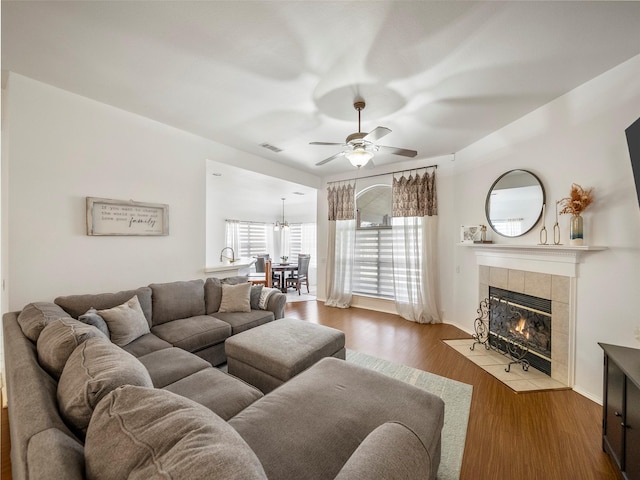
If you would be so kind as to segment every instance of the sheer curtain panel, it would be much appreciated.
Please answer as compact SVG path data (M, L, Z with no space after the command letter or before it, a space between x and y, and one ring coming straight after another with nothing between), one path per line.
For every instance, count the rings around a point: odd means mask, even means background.
M225 225L225 247L229 247L233 248L234 252L237 252L237 255L240 256L241 242L240 221L236 220L226 220Z
M327 286L327 299L324 305L347 309L351 304L355 247L355 184L351 183L340 185L335 185L328 187L328 238L326 282Z
M394 178L392 191L393 205L392 216L394 288L397 312L405 319L419 323L441 323L439 311L437 292L437 207L435 173L425 172L422 176L418 174Z

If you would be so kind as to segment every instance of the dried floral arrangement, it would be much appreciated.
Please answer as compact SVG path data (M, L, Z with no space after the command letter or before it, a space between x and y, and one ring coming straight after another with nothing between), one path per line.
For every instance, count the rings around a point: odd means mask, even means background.
M585 189L581 186L574 183L571 187L570 196L561 199L558 203L562 208L560 214L580 215L594 200L593 192L593 188Z

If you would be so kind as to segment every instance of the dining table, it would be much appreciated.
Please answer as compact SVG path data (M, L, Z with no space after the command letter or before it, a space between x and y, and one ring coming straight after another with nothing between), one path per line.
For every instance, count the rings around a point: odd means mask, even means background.
M273 263L271 268L273 272L280 272L280 289L283 293L287 292L286 282L286 278L287 272L294 272L298 270L298 263Z

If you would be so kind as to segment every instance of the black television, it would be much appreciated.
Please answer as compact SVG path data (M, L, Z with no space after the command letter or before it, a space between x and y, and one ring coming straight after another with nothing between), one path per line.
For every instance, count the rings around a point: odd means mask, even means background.
M633 174L635 182L635 186L639 204L640 207L640 118L625 130L632 167Z

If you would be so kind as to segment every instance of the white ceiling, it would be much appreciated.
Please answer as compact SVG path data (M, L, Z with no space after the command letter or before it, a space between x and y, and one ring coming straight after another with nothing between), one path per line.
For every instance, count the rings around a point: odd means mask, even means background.
M165 2L87 1L2 1L2 70L10 70L254 154L324 177L353 169L343 157L318 168L313 164L339 151L339 147L309 146L310 141L342 142L348 134L357 131L357 115L352 105L358 94L367 102L361 130L368 132L380 124L393 130L380 144L418 150L418 159L453 153L622 62L640 53L640 2L582 2L278 1L169 1ZM377 154L376 166L407 160L403 157ZM282 149L278 154L259 146L266 142Z

